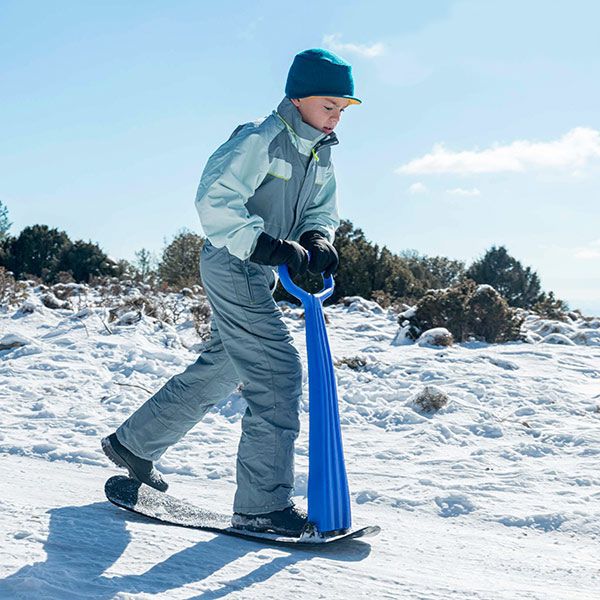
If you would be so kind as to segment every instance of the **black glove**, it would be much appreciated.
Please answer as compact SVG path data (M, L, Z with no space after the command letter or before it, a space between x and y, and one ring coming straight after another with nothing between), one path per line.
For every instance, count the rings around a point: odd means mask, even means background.
M308 266L308 254L305 248L296 242L276 239L262 231L257 240L256 246L249 259L253 262L261 264L275 266L283 264L287 264L290 276L302 275L306 273Z
M311 230L303 233L300 238L300 244L310 252L310 260L308 269L311 273L318 274L323 273L324 277L328 277L334 274L337 270L339 263L339 259L338 254L335 248L320 231Z

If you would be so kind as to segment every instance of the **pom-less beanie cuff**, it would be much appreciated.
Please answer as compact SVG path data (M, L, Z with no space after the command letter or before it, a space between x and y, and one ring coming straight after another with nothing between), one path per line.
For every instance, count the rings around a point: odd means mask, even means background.
M351 65L342 58L327 50L317 48L304 51L296 55L288 74L285 91L286 96L290 98L303 98L313 96L324 96L344 98L349 100L354 104L358 104L362 101L354 96L354 83Z

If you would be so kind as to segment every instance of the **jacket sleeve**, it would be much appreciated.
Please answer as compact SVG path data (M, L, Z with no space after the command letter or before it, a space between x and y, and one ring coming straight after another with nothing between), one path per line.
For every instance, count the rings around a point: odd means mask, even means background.
M317 230L324 234L330 242L333 242L336 230L339 226L340 222L337 205L336 182L332 163L330 162L325 175L324 182L313 201L306 209L298 229L299 236L306 231Z
M252 196L267 174L269 166L267 142L261 134L252 128L239 132L218 148L209 159L201 177L195 202L202 227L211 244L217 247L226 247L231 254L243 260L249 257L259 235L264 229L264 220L257 215L250 215L246 208L246 202Z

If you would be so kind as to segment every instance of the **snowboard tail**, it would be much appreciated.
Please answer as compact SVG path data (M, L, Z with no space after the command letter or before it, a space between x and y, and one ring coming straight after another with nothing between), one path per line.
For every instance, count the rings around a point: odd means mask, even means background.
M285 536L274 533L255 532L233 528L230 521L231 516L204 509L149 487L136 480L123 476L114 476L107 480L105 487L105 493L108 500L117 506L166 524L219 533L244 539L273 543L278 545L315 546L334 543L357 538L375 536L380 532L380 526L370 526L330 536L325 536L309 526L304 534L300 537Z

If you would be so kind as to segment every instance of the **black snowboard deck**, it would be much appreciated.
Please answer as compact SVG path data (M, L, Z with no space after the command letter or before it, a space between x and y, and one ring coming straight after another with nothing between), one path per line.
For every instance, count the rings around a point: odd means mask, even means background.
M369 526L347 532L343 534L326 537L322 536L317 532L311 535L307 533L300 537L283 536L279 534L245 531L231 527L230 516L206 510L162 492L158 491L126 476L114 476L107 480L105 486L105 493L108 500L117 506L166 524L219 533L239 538L277 545L288 545L306 547L315 547L337 543L358 538L376 536L380 531L380 526Z

